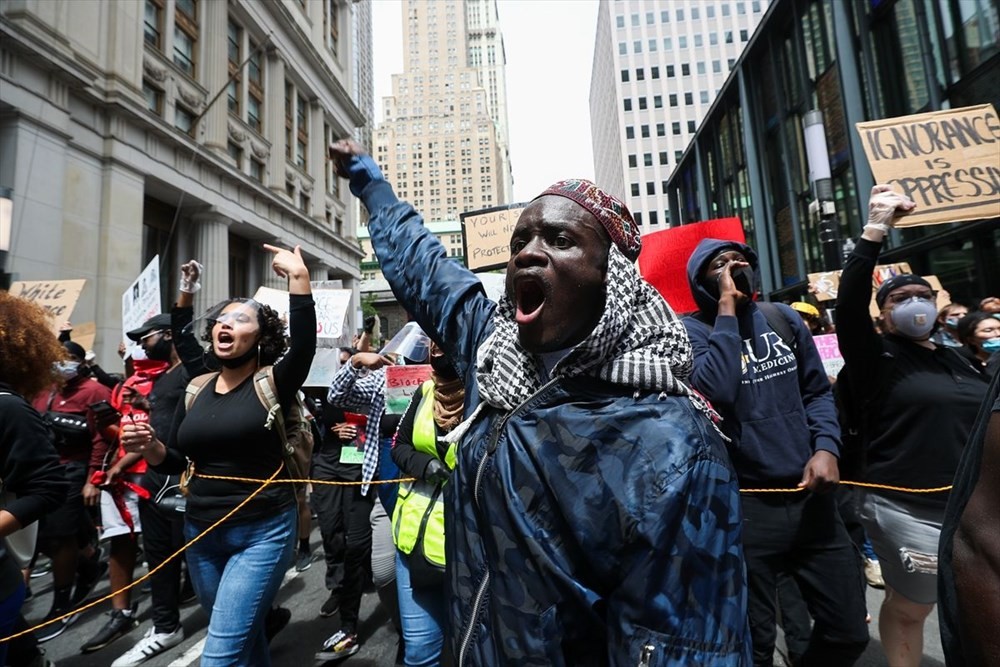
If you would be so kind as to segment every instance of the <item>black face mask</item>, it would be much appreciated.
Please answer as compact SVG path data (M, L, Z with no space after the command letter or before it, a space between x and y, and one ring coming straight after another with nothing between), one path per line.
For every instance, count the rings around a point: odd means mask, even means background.
M458 377L457 373L452 365L446 356L443 355L439 356L430 356L430 364L435 375L445 380L452 380Z
M146 351L147 358L156 361L168 361L171 359L172 347L172 340L162 334L158 342Z
M256 359L259 352L259 346L255 345L245 353L235 358L223 359L219 359L219 361L225 368L237 368L242 366L251 360Z
M750 266L737 268L730 273L737 289L748 297L752 297L754 292L753 286L754 280L754 272ZM718 299L720 295L718 280L714 280L709 277L703 284L706 291L715 298Z

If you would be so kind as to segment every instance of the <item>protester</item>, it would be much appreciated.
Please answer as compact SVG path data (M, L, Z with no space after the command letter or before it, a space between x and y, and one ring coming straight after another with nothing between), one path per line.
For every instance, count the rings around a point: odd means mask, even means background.
M340 659L356 653L360 648L357 632L366 561L374 558L372 551L374 495L366 486L377 469L381 441L391 438L400 419L396 416L384 414L385 398L385 364L392 364L391 359L372 352L359 352L349 357L333 380L327 396L328 403L341 411L327 419L328 427L338 441L337 464L330 471L333 479L357 483L350 486L319 486L314 493L314 505L319 516L327 562L326 586L332 592L320 611L321 617L340 613L341 627L326 640L316 656L318 660ZM366 348L370 330L367 326L359 344ZM384 581L379 594L387 587ZM349 415L342 410L357 411ZM387 554L394 560L394 551Z
M992 314L996 317L1000 317L1000 297L994 296L989 296L981 299L979 306L979 310Z
M958 322L968 314L968 310L963 304L951 303L939 310L930 340L937 345L949 347L961 347L962 343L958 336Z
M308 274L298 246L292 251L264 245L273 255L272 266L278 275L289 279L289 320L290 342L286 350L283 322L274 310L249 299L234 299L219 305L209 317L204 339L210 342L209 365L221 364L221 372L207 378L188 411L184 402L179 403L169 446L157 439L154 429L141 423L124 425L121 438L127 450L139 452L162 473L175 474L185 471L187 456L193 464L186 506L185 539L191 541L244 502L243 507L187 550L188 564L201 605L211 616L201 661L201 666L270 665L264 621L294 555L297 515L295 493L289 484L272 484L259 491L244 482L214 479L209 476L231 476L263 480L278 474L289 477L283 461L283 435L267 428L269 414L256 393L254 374L272 365L278 398L286 415L308 373L315 352L316 318Z
M776 635L776 594L779 573L793 577L816 622L802 654L792 656L794 662L808 664L822 660L851 665L863 652L868 640L862 571L843 522L833 492L839 480L840 431L830 383L809 331L795 311L782 304L755 304L759 275L757 254L748 246L739 242L702 239L687 264L689 283L699 311L684 320L694 352L693 386L707 397L723 417L722 429L730 439L729 448L743 490L744 542L749 584L749 614L755 665L772 665ZM786 493L753 493L752 489L787 489Z
M181 278L178 299L170 314L156 315L125 335L139 344L148 360L168 364L162 373L134 375L138 382L149 387L147 397L150 404L150 424L161 440L169 442L173 436L174 416L190 379L207 371L204 362L204 352L192 330L194 294L200 290L203 266L193 259L180 267ZM149 467L143 477L142 485L150 494L149 501L139 504L139 513L142 522L145 557L150 571L156 568L183 546L184 509L185 501L180 492L180 479L178 475L165 475ZM183 641L184 633L180 618L180 605L182 601L182 558L171 561L150 579L152 625L142 638L128 651L113 662L111 667L134 667Z
M1000 542L997 538L1000 502L1000 374L994 376L961 459L949 499L941 534L938 588L942 646L948 667L966 667L1000 664L1000 636L996 631L1000 624Z
M96 428L96 415L90 406L110 400L110 390L89 376L85 362L86 351L77 343L70 341L62 343L68 358L56 364L63 384L37 394L32 405L49 422L56 437L56 445L69 487L65 503L42 518L39 527L39 550L52 559L53 603L43 622L65 615L85 600L103 575L105 566L100 560L100 552L95 548L96 528L87 507L98 507L100 490L89 481L103 464L102 454L108 450L108 444ZM77 618L75 614L61 621L50 623L35 633L39 642L45 642L59 635Z
M442 350L432 343L430 350L430 362L433 369L432 379L424 382L414 395L400 423L391 454L403 474L417 479L401 485L393 517L393 536L396 547L396 579L405 649L404 664L410 667L422 667L440 664L443 644L447 601L445 595L445 526L443 488L456 462L456 444L444 442L443 437L455 428L462 419L465 391L463 382Z
M958 337L963 346L960 351L965 358L969 360L972 365L990 378L995 374L1000 354L1000 321L988 313L982 311L978 311L967 315L958 322L957 329Z
M865 482L915 489L949 487L987 385L985 378L952 348L937 346L929 338L937 313L934 290L923 277L902 273L883 282L875 296L886 334L880 337L873 329L868 311L871 297L872 277L884 239L899 217L915 209L914 201L893 192L889 185L876 185L871 192L868 221L858 242L843 267L838 298L838 340L847 371L837 383L849 381L855 398L866 455ZM864 489L861 515L879 558L887 590L879 616L880 637L890 665L918 665L922 655L924 622L937 599L937 557L939 536L947 499L946 493L923 494L877 489Z
M0 499L3 503L0 512L0 637L9 637L19 622L24 625L19 613L27 591L21 570L31 556L35 543L29 527L48 513L57 510L66 497L69 484L45 423L40 415L25 399L45 390L57 380L55 368L65 357L66 351L52 335L47 333L49 322L43 308L0 290L0 385ZM6 664L8 643L0 644L0 665Z
M398 201L373 160L347 139L331 145L332 157L370 213L369 232L383 271L399 301L448 356L466 386L465 421L448 435L459 444L457 472L446 487L449 621L457 664L649 663L735 665L749 657L737 482L720 435L711 423L708 406L684 384L690 368L690 350L682 327L660 295L641 279L634 264L640 249L639 231L625 205L586 180L555 183L522 211L511 238L506 293L499 306L488 299L477 276L451 260L411 206Z
M829 333L827 323L817 307L809 303L800 301L794 302L789 306L798 313L806 325L810 332L813 336Z

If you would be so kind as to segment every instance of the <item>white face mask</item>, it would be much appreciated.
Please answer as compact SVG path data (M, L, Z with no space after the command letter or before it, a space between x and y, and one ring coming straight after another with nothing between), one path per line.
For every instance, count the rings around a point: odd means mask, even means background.
M926 338L934 326L937 309L935 303L931 300L915 296L895 305L890 312L890 316L896 331L899 335L912 340L922 340Z
M80 362L71 360L69 361L61 361L54 364L55 371L64 379L68 380L76 377L79 373Z

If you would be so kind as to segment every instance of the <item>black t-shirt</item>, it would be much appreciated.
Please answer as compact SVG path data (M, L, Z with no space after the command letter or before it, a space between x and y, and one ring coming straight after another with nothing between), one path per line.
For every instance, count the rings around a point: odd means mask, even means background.
M167 458L155 469L164 473L179 473L185 468L187 458L194 462L197 474L262 479L268 479L283 462L281 436L265 427L267 412L254 387L254 376L250 375L240 384L224 395L216 392L218 376L208 380L187 413L183 399L179 402L176 415L177 426L167 448ZM273 367L279 402L289 407L307 375L315 352L316 317L312 295L290 295L290 345L288 351ZM187 502L187 518L203 522L215 522L255 491L258 485L250 482L207 479L196 474L190 484ZM272 516L296 503L290 484L273 484L259 494L228 521L236 523L251 521Z
M344 481L360 481L362 465L341 463L342 448L351 442L339 438L332 429L333 425L346 422L345 410L330 406L324 402L323 410L321 418L323 435L322 443L316 443L313 455L313 473L316 479L320 479Z

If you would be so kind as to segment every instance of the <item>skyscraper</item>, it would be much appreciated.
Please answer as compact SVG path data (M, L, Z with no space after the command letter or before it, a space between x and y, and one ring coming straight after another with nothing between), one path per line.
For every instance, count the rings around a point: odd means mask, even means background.
M404 72L392 77L392 95L384 98L384 119L375 132L374 156L402 199L410 201L430 221L457 220L460 212L508 203L510 194L510 171L506 145L506 110L492 107L490 97L504 98L502 38L496 25L496 0L478 0L467 5L459 0L408 0L402 4L404 27ZM471 14L474 25L477 64L473 64L468 19Z
M649 0L600 1L591 86L590 103L596 181L626 201L644 233L667 226L670 222L665 194L667 180L765 11L769 0L672 0L668 2Z

